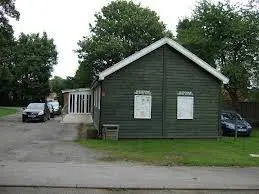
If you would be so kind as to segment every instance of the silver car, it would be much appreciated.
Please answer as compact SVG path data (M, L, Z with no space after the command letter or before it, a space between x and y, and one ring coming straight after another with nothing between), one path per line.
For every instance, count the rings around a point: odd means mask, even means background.
M47 103L49 104L47 105L52 105L52 106L54 110L54 114L56 115L60 115L61 113L61 106L60 106L58 101L51 101Z

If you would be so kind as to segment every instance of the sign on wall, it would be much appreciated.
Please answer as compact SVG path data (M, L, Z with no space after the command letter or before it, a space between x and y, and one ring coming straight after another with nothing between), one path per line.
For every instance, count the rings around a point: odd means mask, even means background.
M193 111L194 97L192 96L178 96L177 99L177 119L193 119Z
M193 96L193 92L191 91L179 91L178 90L177 95L182 96Z
M151 119L151 110L152 98L151 93L150 91L140 90L136 90L134 94L134 118L141 119Z

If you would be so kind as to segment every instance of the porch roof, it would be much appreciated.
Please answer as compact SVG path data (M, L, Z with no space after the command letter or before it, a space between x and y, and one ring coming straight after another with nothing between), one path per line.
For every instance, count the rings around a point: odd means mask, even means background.
M75 89L68 89L62 90L62 93L66 93L77 92L84 92L92 90L89 88L77 88Z

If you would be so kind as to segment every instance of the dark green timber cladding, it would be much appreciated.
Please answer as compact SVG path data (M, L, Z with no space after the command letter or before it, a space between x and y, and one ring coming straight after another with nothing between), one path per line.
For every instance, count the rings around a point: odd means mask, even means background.
M108 123L120 125L119 138L149 138L162 137L162 95L163 73L163 48L159 48L125 67L105 78L102 83L103 88L105 92L105 96L102 97L101 106L101 121L103 125ZM137 90L148 90L152 92L152 119L134 119L134 92Z
M97 107L93 106L93 121L94 125L98 130L99 128L99 121L100 111Z
M165 78L166 76L165 87L165 127L164 129L167 136L176 138L209 137L218 137L219 117L219 103L220 81L193 62L188 59L169 46L165 46L164 52ZM194 120L177 120L177 91L192 91L194 98Z
M105 78L102 83L102 87L105 94L101 99L101 124L116 124L120 125L119 138L190 138L217 137L219 124L218 120L219 112L219 101L220 81L197 65L170 47L166 45L148 54ZM148 90L152 92L152 119L134 119L134 92L137 90ZM192 91L194 95L194 120L177 120L177 91Z

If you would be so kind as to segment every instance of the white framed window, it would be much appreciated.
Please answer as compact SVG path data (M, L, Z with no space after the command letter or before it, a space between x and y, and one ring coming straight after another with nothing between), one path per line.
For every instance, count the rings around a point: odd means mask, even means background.
M192 96L177 96L177 119L181 120L182 119L191 119L189 120L193 119L194 105L194 97Z

